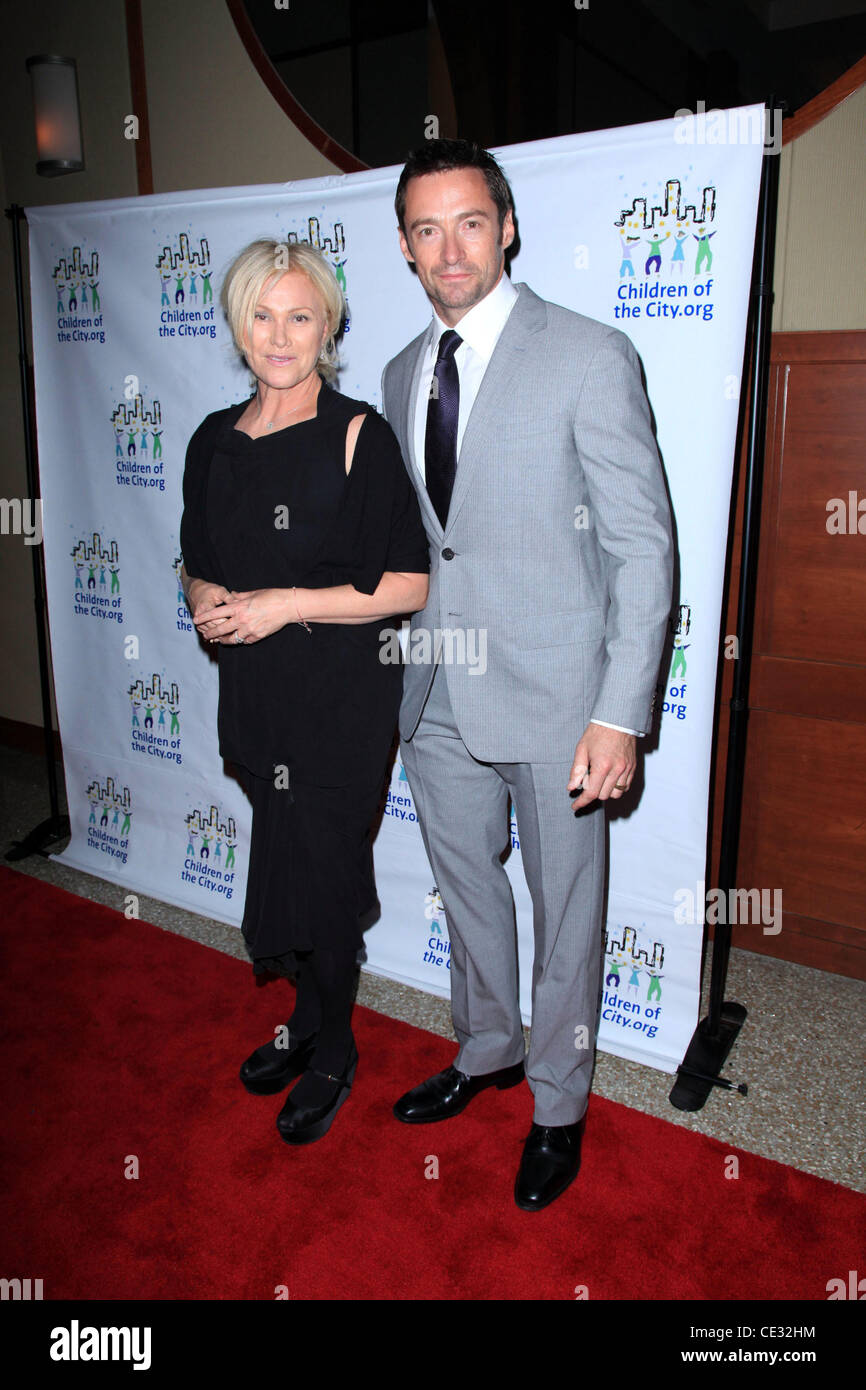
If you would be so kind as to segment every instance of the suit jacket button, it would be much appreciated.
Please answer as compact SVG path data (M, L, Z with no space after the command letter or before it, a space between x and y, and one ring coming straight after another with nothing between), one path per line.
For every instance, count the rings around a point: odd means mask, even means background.
M443 559L449 561L454 558L454 551L449 547L447 547L442 550L441 554Z

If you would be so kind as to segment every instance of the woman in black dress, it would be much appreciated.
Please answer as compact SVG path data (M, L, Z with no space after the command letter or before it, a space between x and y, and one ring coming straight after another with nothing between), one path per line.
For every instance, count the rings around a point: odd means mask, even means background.
M343 294L327 261L311 245L259 241L246 248L228 270L221 297L236 345L258 381L251 399L207 416L187 446L181 531L182 579L196 629L219 650L219 734L221 755L235 765L253 808L249 872L242 931L256 974L269 972L297 978L296 1005L288 1024L244 1062L240 1078L252 1092L272 1095L300 1076L276 1123L288 1143L308 1143L323 1136L350 1090L358 1059L350 1024L362 917L375 904L369 831L380 793L401 696L401 667L382 661L384 620L422 608L427 596L428 547L415 495L390 426L368 405L334 391L336 335L344 312Z

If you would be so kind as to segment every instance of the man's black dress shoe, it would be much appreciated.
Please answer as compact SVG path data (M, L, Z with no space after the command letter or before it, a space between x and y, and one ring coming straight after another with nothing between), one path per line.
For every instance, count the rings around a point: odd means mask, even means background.
M247 1090L254 1094L271 1095L285 1088L293 1078L301 1075L306 1069L315 1046L316 1038L315 1033L310 1038L296 1042L290 1035L289 1041L294 1045L288 1049L276 1047L276 1038L257 1049L245 1060L240 1069L240 1078Z
M310 1143L324 1136L332 1124L338 1110L348 1098L358 1063L358 1054L353 1041L343 1074L339 1076L324 1073L310 1066L306 1071L335 1083L335 1090L332 1097L326 1104L315 1107L299 1107L290 1094L277 1118L277 1128L284 1141L290 1144L299 1145Z
M407 1092L394 1105L393 1114L404 1123L427 1123L446 1119L463 1111L478 1093L494 1085L499 1089L507 1089L520 1083L525 1077L524 1062L486 1074L470 1076L451 1066Z
M541 1126L533 1122L530 1132L525 1142L522 1158L514 1189L515 1201L520 1208L530 1211L539 1210L547 1206L565 1190L577 1175L581 1161L581 1145L584 1118L571 1125L561 1126Z

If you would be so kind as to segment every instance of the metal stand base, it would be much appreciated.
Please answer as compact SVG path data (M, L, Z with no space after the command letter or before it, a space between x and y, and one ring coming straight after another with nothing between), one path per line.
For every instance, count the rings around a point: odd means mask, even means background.
M40 823L21 841L14 841L4 857L8 861L21 860L35 853L48 857L49 852L62 840L70 836L70 821L67 815L52 816Z
M746 1086L736 1086L719 1075L747 1015L746 1009L738 1003L726 1000L722 1006L719 1027L715 1036L709 1033L709 1019L702 1020L695 1031L682 1063L678 1069L678 1077L668 1098L674 1107L684 1111L697 1111L703 1107L714 1085L747 1093Z

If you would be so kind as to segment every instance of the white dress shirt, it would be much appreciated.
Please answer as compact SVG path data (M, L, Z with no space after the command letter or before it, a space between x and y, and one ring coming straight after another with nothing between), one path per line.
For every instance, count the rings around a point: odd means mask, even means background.
M463 339L454 354L458 375L460 395L456 447L458 461L464 432L482 380L499 338L519 294L509 278L503 273L497 285L460 319L454 330ZM425 482L425 452L428 406L432 381L441 337L449 328L433 310L433 338L423 360L416 404L414 426L414 447L417 466ZM592 720L598 724L642 737L639 732L598 720Z
M454 355L458 373L460 394L456 448L458 459L466 425L488 364L518 295L510 279L504 273L495 288L461 318L455 329L462 340ZM425 478L425 450L428 404L441 335L449 329L433 310L433 340L424 358L416 405L414 441L416 458L421 475Z

